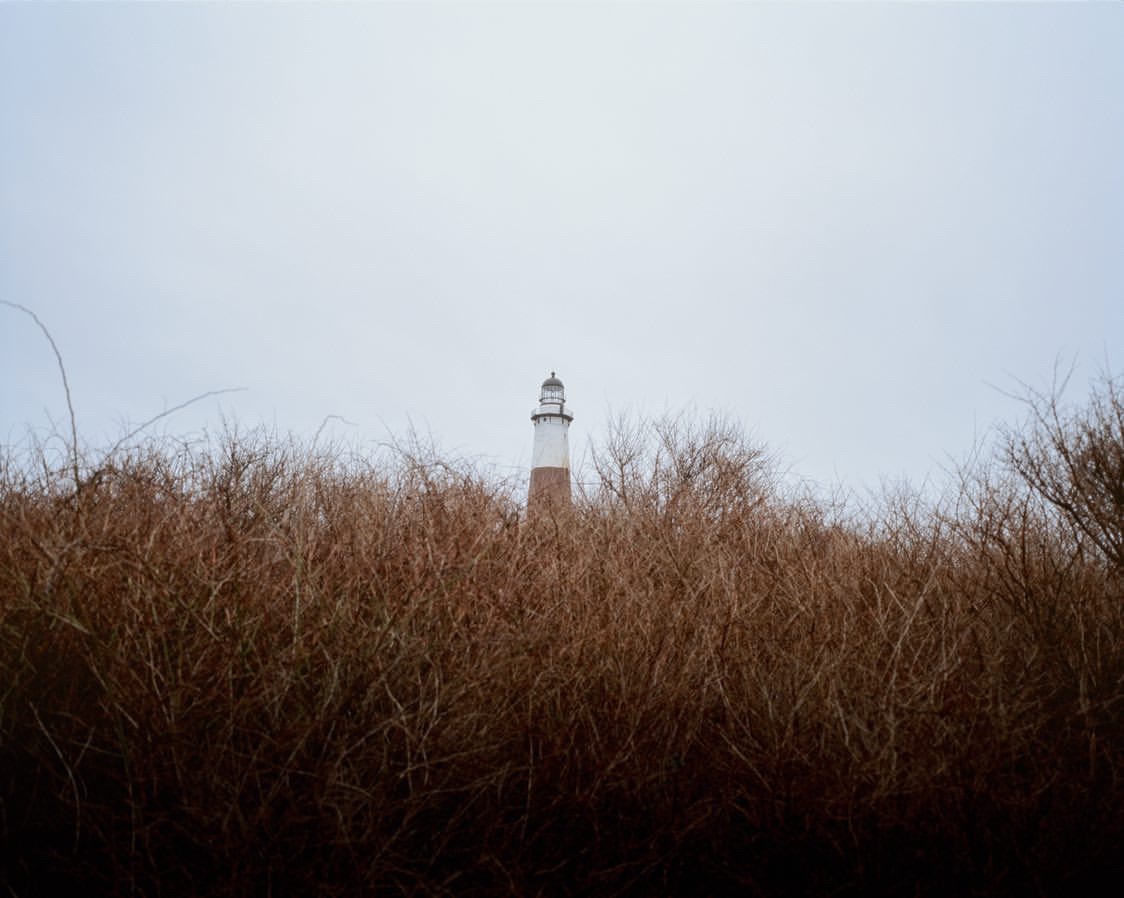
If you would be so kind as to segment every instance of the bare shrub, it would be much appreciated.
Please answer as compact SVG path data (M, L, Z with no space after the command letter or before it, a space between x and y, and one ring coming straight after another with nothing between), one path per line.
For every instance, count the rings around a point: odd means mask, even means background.
M77 890L90 894L821 894L1020 894L1075 890L1118 868L1124 657L1118 584L1106 550L1017 472L980 464L938 502L902 488L861 509L783 489L770 455L726 422L680 420L617 426L594 458L599 481L567 511L524 520L514 487L412 441L367 459L257 433L228 433L207 444L138 441L83 463L80 490L48 465L10 455L0 465L0 871L17 895ZM1101 501L1078 508L1104 529Z
M1124 386L1109 375L1104 375L1094 387L1089 402L1080 408L1066 407L1060 397L1064 382L1049 394L1030 390L1025 399L1030 415L1029 425L1020 430L1007 432L1005 439L1005 457L1011 467L1031 489L1063 515L1065 520L1119 571L1124 571Z

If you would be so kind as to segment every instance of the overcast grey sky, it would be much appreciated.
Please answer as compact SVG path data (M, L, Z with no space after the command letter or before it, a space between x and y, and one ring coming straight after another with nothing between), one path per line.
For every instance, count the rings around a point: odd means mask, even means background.
M1016 419L1019 406L995 388L1048 384L1056 359L1077 360L1077 394L1099 364L1124 369L1124 4L437 4L317 5L0 5L0 298L33 307L52 331L68 366L81 433L95 444L199 392L240 385L247 391L197 404L166 423L176 433L219 426L220 415L311 436L330 413L354 423L332 425L349 438L374 442L413 424L451 451L512 467L530 461L530 415L542 377L557 369L577 414L571 435L575 453L603 434L608 411L718 410L736 419L810 478L859 486L905 475L918 482L950 456L961 457L991 422ZM27 317L0 307L0 441L13 442L66 410L51 351Z

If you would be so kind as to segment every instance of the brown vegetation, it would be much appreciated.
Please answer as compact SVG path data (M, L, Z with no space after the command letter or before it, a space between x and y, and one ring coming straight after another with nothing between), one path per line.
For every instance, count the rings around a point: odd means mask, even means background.
M163 443L122 448L74 473L9 455L0 468L0 873L14 894L180 895L1043 894L1070 892L1121 869L1124 668L1123 431L1120 388L1106 380L1086 408L1068 412L1048 397L1033 399L1027 429L1009 434L996 461L966 470L954 494L932 503L903 490L862 512L782 488L765 454L723 423L616 427L597 459L598 482L570 508L525 523L512 486L414 452L380 465L249 435L201 448Z

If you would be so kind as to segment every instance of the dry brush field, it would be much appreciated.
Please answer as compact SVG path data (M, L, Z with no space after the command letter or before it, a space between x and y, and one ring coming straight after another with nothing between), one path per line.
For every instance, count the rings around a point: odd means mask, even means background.
M567 509L525 517L517 488L464 465L412 450L371 461L263 436L231 434L201 446L144 440L60 464L46 448L0 458L0 875L12 895L1077 895L1104 876L1121 876L1124 820L1124 406L1119 383L1106 378L1079 409L1031 395L1024 427L996 435L995 447L935 499L900 489L864 503L838 502L783 486L767 454L724 423L665 422L614 429L596 456L597 480Z

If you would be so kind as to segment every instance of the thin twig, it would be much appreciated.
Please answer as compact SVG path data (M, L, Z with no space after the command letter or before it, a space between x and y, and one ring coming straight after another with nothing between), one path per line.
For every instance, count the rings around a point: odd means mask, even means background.
M121 446L156 422L202 400L213 396L237 392L242 392L248 389L244 387L234 387L215 390L205 392L178 404L152 417L136 427L115 443L106 456L111 457Z
M57 345L50 332L34 311L24 305L6 300L0 300L2 304L23 312L30 316L46 337L55 355L63 384L71 428L71 444L72 470L76 491L80 488L79 461L76 420L68 379L62 357Z
M75 846L79 844L81 833L81 803L80 792L73 772L60 749L43 722L36 707L32 702L28 704L39 727L62 764L71 784L75 802Z

